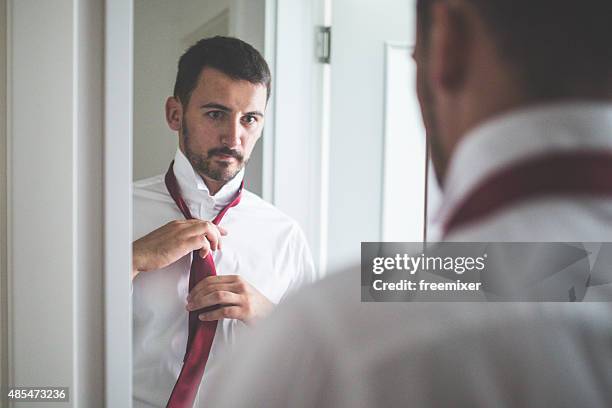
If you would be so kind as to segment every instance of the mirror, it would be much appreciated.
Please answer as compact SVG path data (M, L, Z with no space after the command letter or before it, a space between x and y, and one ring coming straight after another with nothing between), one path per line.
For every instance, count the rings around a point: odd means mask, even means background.
M292 242L292 234L299 234L310 248L316 278L359 263L361 241L421 241L425 228L426 145L414 85L415 66L409 54L414 41L413 4L402 0L386 0L383 8L376 3L333 0L303 0L291 2L240 0L196 0L166 1L134 0L134 180L140 180L164 174L177 149L177 133L168 127L164 112L165 99L173 92L178 60L184 51L200 39L217 35L237 37L252 45L267 60L272 76L272 95L265 112L265 128L246 168L245 187L275 206L294 220L302 232L285 231L260 252L276 252L273 242ZM149 279L134 283L134 302L157 302L161 306L153 312L134 304L134 376L135 404L160 402L169 395L180 371L187 344L188 330L161 332L155 339L144 334L147 316L169 313L163 306L167 298L188 293L188 272L191 261L188 255L182 262L182 275L168 270L157 278L164 286ZM270 278L259 288L276 303L289 293L290 283L279 285L284 278ZM140 222L150 214L135 203L134 221L141 224L133 230L135 239L160 226L149 220L145 228ZM217 328L216 335L230 343L235 331L244 321L226 318ZM138 356L145 340L154 348L161 344L162 362ZM236 264L249 264L233 247L229 237L224 250L234 256ZM160 177L150 194L167 194ZM178 310L176 319L187 327L187 312ZM224 345L212 349L207 371ZM330 64L321 63L322 50L330 50ZM321 26L331 25L331 42L322 33ZM176 211L171 199L166 197L164 211ZM261 245L261 237L253 234L252 245ZM238 271L248 278L250 269ZM155 363L154 375L149 365Z

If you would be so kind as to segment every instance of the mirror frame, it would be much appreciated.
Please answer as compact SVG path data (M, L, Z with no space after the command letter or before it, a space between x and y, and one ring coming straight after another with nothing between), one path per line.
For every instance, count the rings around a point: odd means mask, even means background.
M105 0L105 32L104 125L105 135L104 158L104 247L105 350L105 406L110 407L132 407L132 323L131 280L128 272L131 268L132 216L132 126L133 102L133 0Z

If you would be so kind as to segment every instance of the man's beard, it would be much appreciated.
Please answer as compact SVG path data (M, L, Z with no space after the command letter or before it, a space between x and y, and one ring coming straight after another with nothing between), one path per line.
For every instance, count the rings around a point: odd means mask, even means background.
M193 168L200 176L208 178L218 182L226 183L234 178L244 167L247 161L241 153L224 146L216 148L209 149L206 155L198 154L191 149L190 142L190 136L185 116L183 119L183 135L185 154ZM215 161L214 156L220 154L227 155L236 158L237 164L234 168L231 163L222 161Z

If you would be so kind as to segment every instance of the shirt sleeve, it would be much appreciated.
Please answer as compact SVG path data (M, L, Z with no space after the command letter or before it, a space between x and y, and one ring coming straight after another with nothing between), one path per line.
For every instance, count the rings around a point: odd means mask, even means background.
M301 228L295 223L290 234L290 255L293 259L292 263L296 267L287 290L281 299L281 302L301 288L311 284L323 278L323 274L315 267L312 255L306 238Z

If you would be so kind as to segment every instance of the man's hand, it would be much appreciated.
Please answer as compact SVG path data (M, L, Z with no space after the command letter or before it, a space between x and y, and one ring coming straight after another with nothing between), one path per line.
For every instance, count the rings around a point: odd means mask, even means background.
M205 258L210 252L221 248L221 236L228 234L223 228L216 226L212 222L193 219L191 220L180 220L172 221L133 242L133 257L132 280L140 272L155 270L168 266L192 251L199 250L200 257Z
M224 318L231 318L240 320L250 325L269 314L274 307L273 303L242 278L238 275L218 275L204 278L192 289L187 298L188 303L186 308L190 311L217 306L217 308L198 315L201 321L212 321Z

